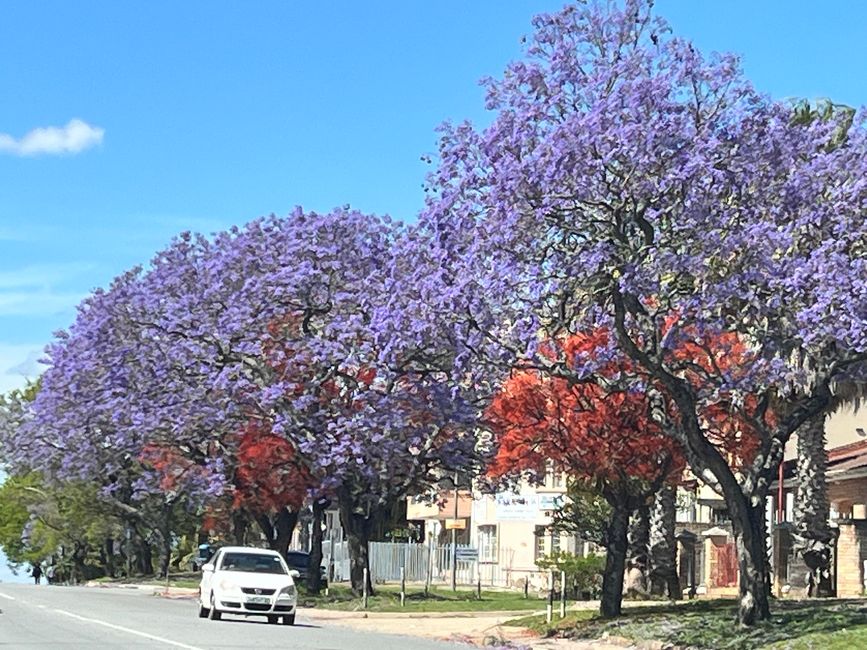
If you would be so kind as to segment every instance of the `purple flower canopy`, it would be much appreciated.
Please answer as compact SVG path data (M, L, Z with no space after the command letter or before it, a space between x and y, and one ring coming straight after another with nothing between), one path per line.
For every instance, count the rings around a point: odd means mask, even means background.
M670 36L666 23L650 14L650 2L630 0L621 7L591 3L536 17L524 59L510 65L501 79L486 79L487 106L495 113L491 125L481 129L467 123L442 125L437 165L428 178L428 204L412 242L407 271L415 280L402 282L412 296L392 296L394 330L417 333L391 342L409 354L419 341L425 349L447 324L458 343L456 376L471 372L481 382L517 363L551 365L537 348L541 338L614 325L620 303L625 327L650 360L679 373L668 353L679 339L700 336L707 331L738 331L757 358L750 368L718 376L713 388L800 395L864 359L867 345L867 136L863 114L842 110L800 121L792 105L771 100L750 86L733 55L702 56L689 42ZM418 321L405 305L415 302L426 316Z
M231 483L239 435L250 422L262 423L297 446L319 484L316 490L329 494L343 487L376 504L420 490L439 478L439 472L465 466L475 458L475 440L465 425L473 412L434 375L389 366L382 355L372 318L391 290L394 241L404 235L401 225L343 208L324 215L296 210L288 218L266 217L210 238L183 233L145 269L134 269L82 303L75 323L48 348L48 365L25 437L13 449L18 461L50 469L57 477L97 479L110 491L124 484L143 494L160 492L154 469L142 464L142 451L153 446L170 448L198 466L183 486L189 499L200 502L221 494Z

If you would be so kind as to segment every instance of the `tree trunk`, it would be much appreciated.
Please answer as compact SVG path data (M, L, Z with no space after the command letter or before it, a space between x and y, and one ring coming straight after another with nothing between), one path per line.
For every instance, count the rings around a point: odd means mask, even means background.
M285 558L287 555L292 536L298 517L298 512L293 512L284 507L279 510L273 520L268 514L260 514L256 515L256 520L265 536L271 549L277 551Z
M604 570L600 609L601 617L610 618L621 615L621 610L628 539L630 508L622 499L612 499L608 501L612 507L606 535L606 562Z
M104 561L103 561L105 573L110 577L115 577L116 568L115 567L115 555L114 551L115 549L114 540L110 537L106 537L103 544L102 553L104 557Z
M676 516L676 488L669 485L663 485L655 498L651 516L650 533L650 591L652 595L658 596L667 595L670 599L677 600L683 597L677 571L677 551L675 534Z
M752 496L758 505L750 505L750 501L739 491L734 498L728 495L726 500L730 510L738 555L739 577L739 597L738 622L743 626L752 626L758 621L770 619L769 598L771 588L767 546L767 536L765 524L765 498L760 489Z
M341 521L346 537L349 554L351 587L354 595L358 596L362 595L364 587L364 570L367 569L367 589L370 596L374 593L369 561L369 545L370 537L375 525L375 511L367 512L359 511L348 491L343 490L338 497Z
M797 456L797 472L798 484L795 505L795 549L802 557L809 570L806 596L830 597L833 593L830 576L833 535L829 522L830 512L826 481L827 453L825 446L825 417L821 413L807 421L798 431Z
M163 516L159 532L162 539L162 545L160 561L160 575L164 577L168 577L170 569L171 554L172 546L172 536L171 532L172 522L172 504L168 503L163 506Z
M236 545L242 546L246 545L246 534L250 523L246 513L240 510L237 510L232 513L231 519L233 540ZM207 542L207 538L203 541Z
M136 563L138 571L141 575L149 576L154 574L152 553L152 549L150 544L145 537L137 533L136 552Z
M312 506L312 517L310 537L310 551L307 581L307 587L308 593L315 595L319 594L322 586L321 573L320 567L322 563L323 555L322 545L323 541L323 533L322 528L324 516L325 502L314 502Z
M648 594L649 551L650 539L650 509L646 504L642 504L633 511L630 522L628 536L628 546L626 578L625 588L627 597L645 598Z

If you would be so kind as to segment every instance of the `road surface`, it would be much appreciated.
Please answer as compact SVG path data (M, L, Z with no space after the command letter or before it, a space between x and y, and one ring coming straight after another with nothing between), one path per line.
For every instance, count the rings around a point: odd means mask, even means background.
M227 616L220 622L197 618L197 603L193 600L175 600L160 598L138 590L24 585L0 583L0 648L84 650L100 649L180 648L190 650L270 648L324 650L352 649L397 650L466 650L467 646L403 636L371 633L311 620L301 609L295 626L269 625L263 617L248 618Z

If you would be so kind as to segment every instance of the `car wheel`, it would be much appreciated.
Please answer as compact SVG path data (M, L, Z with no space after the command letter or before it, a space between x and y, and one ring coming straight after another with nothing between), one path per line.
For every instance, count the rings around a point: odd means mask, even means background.
M291 626L295 624L295 614L290 614L292 615L287 615L283 616L283 625L287 625Z
M270 615L269 614L268 619L269 624L277 624L279 621L279 616L274 615Z
M217 621L221 620L221 613L216 610L214 597L212 592L210 602L209 619L212 620Z
M207 618L209 614L209 609L200 604L198 614L199 618Z

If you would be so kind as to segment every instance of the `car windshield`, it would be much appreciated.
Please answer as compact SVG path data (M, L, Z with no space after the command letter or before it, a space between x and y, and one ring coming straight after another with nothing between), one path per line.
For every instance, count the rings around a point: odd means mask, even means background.
M288 553L287 560L290 565L298 567L307 567L309 564L309 555L300 553Z
M255 553L229 552L224 555L221 565L221 569L225 571L233 571L257 573L280 574L287 574L279 557L270 555Z

